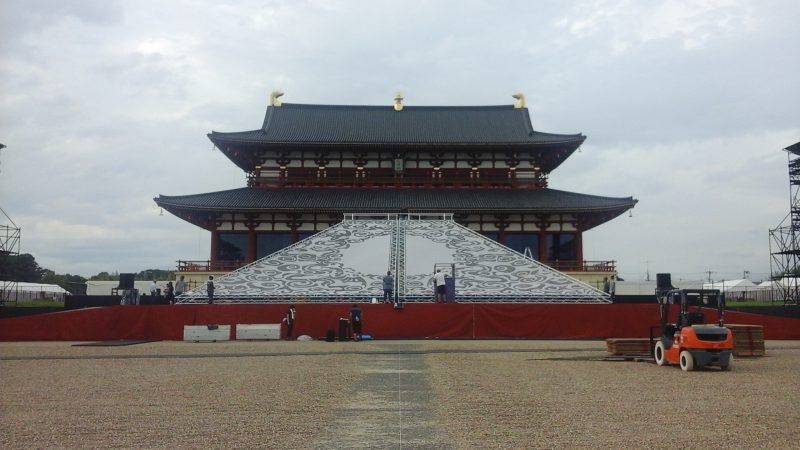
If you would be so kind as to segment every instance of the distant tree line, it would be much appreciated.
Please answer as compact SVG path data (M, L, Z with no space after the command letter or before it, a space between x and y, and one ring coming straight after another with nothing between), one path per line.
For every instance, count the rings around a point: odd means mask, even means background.
M85 293L85 283L87 279L79 275L63 274L57 274L52 270L40 267L36 261L34 256L30 254L10 255L0 253L0 280L11 281L50 284L57 284L72 294L78 295ZM174 279L174 271L170 271L158 269L149 269L138 272L135 276L135 280L143 281L148 280L165 281ZM89 280L98 281L117 281L119 277L119 272L101 272L96 275L90 277Z

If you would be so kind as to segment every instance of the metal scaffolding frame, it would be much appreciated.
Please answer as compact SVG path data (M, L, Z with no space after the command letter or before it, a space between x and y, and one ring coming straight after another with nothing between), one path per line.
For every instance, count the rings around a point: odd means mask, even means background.
M0 224L0 258L5 259L19 256L20 247L21 231L1 207L0 211L8 224ZM18 282L16 274L10 271L10 266L6 264L0 264L0 305L5 305L16 302L18 295Z
M782 150L787 151L788 164L790 211L776 228L769 230L770 240L770 260L771 278L782 297L784 305L800 305L800 286L797 281L800 276L800 141Z

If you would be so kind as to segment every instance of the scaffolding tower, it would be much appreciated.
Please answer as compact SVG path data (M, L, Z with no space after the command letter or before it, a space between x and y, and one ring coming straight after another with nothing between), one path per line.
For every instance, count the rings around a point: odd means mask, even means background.
M800 286L798 282L800 274L800 141L784 149L787 153L789 178L790 209L788 214L776 228L770 230L770 260L771 278L776 288L780 291L784 305L800 305Z
M11 265L9 260L19 256L20 242L21 231L2 208L0 208L2 215L0 219L7 223L0 224L0 305L7 305L11 303L16 303L18 295L18 282L16 272L11 270Z

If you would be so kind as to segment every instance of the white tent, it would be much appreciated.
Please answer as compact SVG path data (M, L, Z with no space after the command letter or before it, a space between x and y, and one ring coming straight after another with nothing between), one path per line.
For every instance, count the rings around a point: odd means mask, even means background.
M58 285L54 284L31 283L25 282L16 282L16 286L17 290L21 291L30 292L42 292L64 294L69 292ZM1 283L14 283L12 282L0 282Z
M756 284L748 279L739 279L735 280L726 280L710 283L703 283L703 289L718 289L722 292L726 293L751 291L756 288Z
M0 281L0 286L6 293L8 299L20 301L33 300L43 300L47 299L54 300L63 300L64 295L69 293L59 285L53 284L32 283L24 282Z
M772 280L766 280L759 283L755 286L759 289L776 289L780 286L779 285L778 281Z
M782 287L787 288L785 287L798 288L798 277L784 277L779 280L773 281L775 288Z

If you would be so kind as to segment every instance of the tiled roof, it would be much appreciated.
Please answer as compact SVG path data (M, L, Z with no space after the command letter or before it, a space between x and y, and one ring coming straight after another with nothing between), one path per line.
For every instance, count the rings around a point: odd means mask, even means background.
M476 189L453 190L445 189L302 189L298 188L276 189L241 188L230 190L182 196L160 196L154 199L159 206L195 210L303 210L349 212L375 212L428 211L454 212L461 211L593 211L626 210L633 207L638 201L631 197L617 198L581 194L551 189L531 190L505 189L480 190Z
M234 143L333 144L394 144L398 145L443 144L457 145L518 144L547 144L570 143L580 145L586 138L581 134L555 134L538 132L533 130L527 108L515 109L513 105L495 106L405 106L402 111L395 111L392 106L363 106L295 104L285 103L280 107L268 106L262 129L230 133L211 132L208 136L215 144Z

